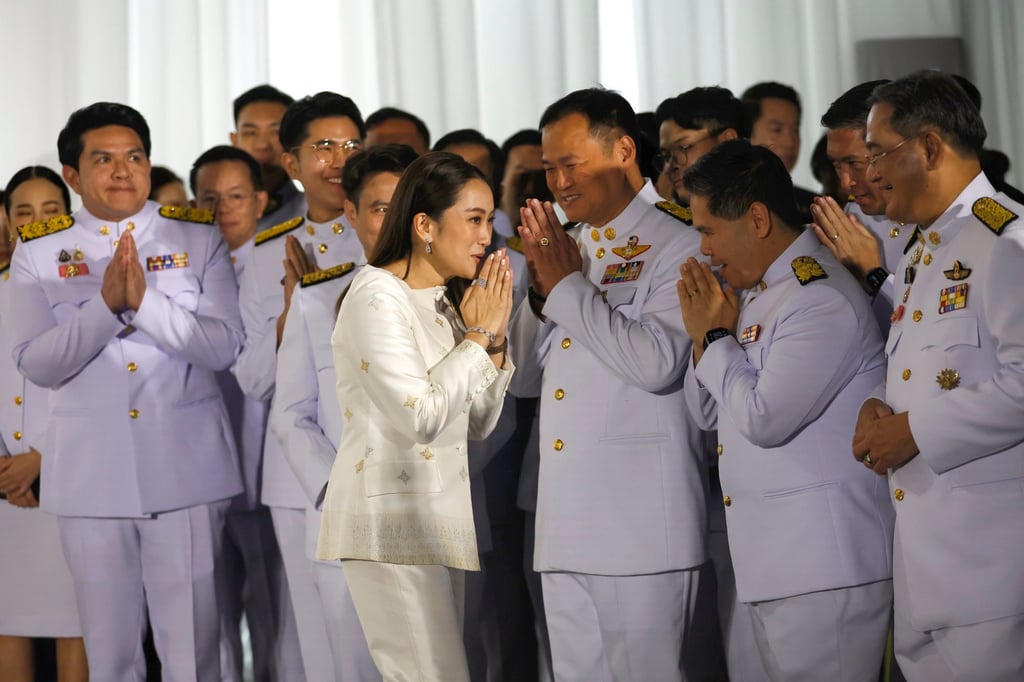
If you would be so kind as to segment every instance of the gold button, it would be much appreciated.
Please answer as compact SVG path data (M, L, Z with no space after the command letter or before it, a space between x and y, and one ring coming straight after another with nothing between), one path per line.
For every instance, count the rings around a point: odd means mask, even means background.
M16 430L13 434L14 439L20 441L22 438L22 432Z
M898 227L893 226L890 230L889 234L890 238L895 238L899 236L900 232L899 227Z
M14 401L15 405L21 406L23 402L23 398L20 396L15 396Z
M614 228L609 227L604 230L604 235L606 239L611 240L615 239L616 235L616 232Z
M139 410L133 408L129 411L129 415L132 419L136 419L138 418L140 413Z
M731 506L731 497L727 495L723 495L723 503L725 507Z
M108 235L109 233L109 227L107 226L101 226L99 229L99 233L104 236Z
M127 365L127 370L130 372L135 372L137 369L137 364L133 362L129 362Z
M119 244L119 240L117 239L115 239L112 243L112 245L116 248Z
M331 225L332 231L336 234L341 234L344 230L344 226L339 223L335 223Z
M126 226L126 230L128 231L132 231L135 229L135 225L133 222L129 222Z
M923 314L921 310L915 310L912 315L914 322L918 322L923 318Z
M326 253L328 250L328 245L322 243L318 245L318 251L321 253Z
M902 375L902 379L905 381L909 380L911 376L911 370L908 368L903 370Z
M563 441L560 439L556 439L553 443L553 447L555 451L560 451L563 449L564 445Z
M306 230L309 235L314 235L315 233L315 228L311 225L307 225Z
M562 340L561 345L562 349L567 349L571 346L571 342L570 338L567 337Z
M903 501L904 497L904 491L901 489L897 488L894 492L894 498L898 501Z
M606 253L604 248L598 248L595 254L596 258L601 259L605 256L605 252Z
M596 242L600 240L600 233L597 229L593 229L591 232L591 236L594 241Z
M558 400L562 400L564 397L565 393L563 389L560 388L555 390L554 395L555 399Z
M718 456L722 456L724 451L723 445L719 443L716 449L716 452Z
M929 265L932 261L932 255L929 253L924 255L923 262L925 266Z

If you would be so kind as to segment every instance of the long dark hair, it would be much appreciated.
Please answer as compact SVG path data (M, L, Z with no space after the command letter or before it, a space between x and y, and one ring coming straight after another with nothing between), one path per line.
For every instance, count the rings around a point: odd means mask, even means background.
M470 180L477 179L488 182L481 171L457 155L444 152L431 152L420 157L410 164L400 178L391 201L373 252L367 262L374 267L382 267L403 259L408 259L404 278L408 275L413 247L413 222L416 215L422 213L434 220L439 220L444 211L454 206L462 189ZM457 312L459 302L472 280L456 277L446 282L449 300Z
M28 181L37 178L47 180L60 190L64 203L64 212L71 213L71 199L69 189L59 174L46 166L29 166L21 169L14 174L6 185L4 199L4 209L9 215L11 207L11 196L16 188Z

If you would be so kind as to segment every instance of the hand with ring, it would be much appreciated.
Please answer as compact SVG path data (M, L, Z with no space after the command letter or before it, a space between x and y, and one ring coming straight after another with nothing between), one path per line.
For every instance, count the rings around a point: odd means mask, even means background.
M867 273L882 265L881 245L875 235L854 217L845 213L835 200L830 197L817 197L810 208L815 221L812 225L815 235L858 280L862 280Z
M541 202L535 199L528 199L525 207L520 209L521 223L519 230L523 243L525 256L532 286L536 293L544 298L565 277L582 270L582 258L579 247L573 238L566 233L559 221L550 202Z
M512 273L504 248L488 255L481 267L479 275L466 290L460 305L461 316L467 328L476 327L485 330L494 336L493 345L500 346L504 343L512 308ZM478 332L467 334L467 338L479 343L487 349L491 345L489 337Z
M677 291L684 324L687 332L694 344L694 358L696 362L702 353L701 348L705 334L712 329L723 328L735 333L739 315L739 301L737 293L731 289L723 290L707 262L699 262L694 258L689 258L680 268L680 278L677 282Z

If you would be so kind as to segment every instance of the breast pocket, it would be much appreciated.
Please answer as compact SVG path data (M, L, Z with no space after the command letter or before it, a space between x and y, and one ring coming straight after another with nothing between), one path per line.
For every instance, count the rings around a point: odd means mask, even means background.
M182 269L150 273L149 284L154 286L177 304L186 309L194 312L198 307L201 291L200 279L190 270Z
M623 306L632 305L636 295L636 287L618 287L614 286L608 289L605 296L605 300L613 310Z

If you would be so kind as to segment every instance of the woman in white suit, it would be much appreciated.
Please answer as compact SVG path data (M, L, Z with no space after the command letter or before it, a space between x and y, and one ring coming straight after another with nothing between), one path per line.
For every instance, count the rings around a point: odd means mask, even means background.
M372 656L385 680L439 680L457 682L469 680L461 633L463 570L480 570L471 503L467 440L485 438L495 426L513 369L507 353L506 331L512 306L512 274L503 250L488 255L494 212L492 191L478 170L455 155L432 152L410 165L398 183L370 263L356 276L342 302L332 339L339 406L345 423L324 501L317 558L341 561Z

